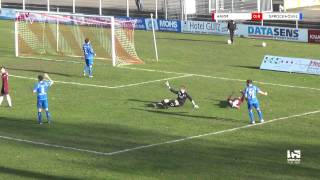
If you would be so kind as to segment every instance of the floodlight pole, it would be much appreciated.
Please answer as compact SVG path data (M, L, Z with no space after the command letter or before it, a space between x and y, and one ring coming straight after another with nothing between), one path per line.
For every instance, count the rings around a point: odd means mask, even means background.
M50 12L50 0L47 0L47 11Z
M127 10L126 8L127 13L127 17L129 17L130 13L129 15L130 8L129 10L129 0L126 1L126 6Z
M215 10L216 8L216 13L218 13L219 4L219 0L214 1L216 2L216 7Z
M73 11L71 12L76 13L75 4L75 0L73 0L72 4L73 3L72 5L73 9Z
M164 0L165 6L165 18L167 21L168 17L168 7L167 0ZM1 3L0 5L1 7ZM0 0L0 1L1 1L2 0Z
M257 0L257 11L260 12L261 12L260 5L260 0Z
M232 0L231 4L232 2L231 7L232 5L231 10L232 14L234 11L234 0Z
M158 0L155 0L155 18L158 19Z
M2 4L1 0L0 1L0 10L2 8Z
M25 0L22 1L23 5L23 8L21 9L25 10L26 8L25 4Z
M102 0L99 0L99 14L101 17L102 13Z

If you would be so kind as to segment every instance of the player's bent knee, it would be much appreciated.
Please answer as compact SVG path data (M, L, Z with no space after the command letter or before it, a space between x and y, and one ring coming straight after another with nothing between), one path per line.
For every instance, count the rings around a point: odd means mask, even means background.
M164 99L163 102L168 103L171 101L168 99Z

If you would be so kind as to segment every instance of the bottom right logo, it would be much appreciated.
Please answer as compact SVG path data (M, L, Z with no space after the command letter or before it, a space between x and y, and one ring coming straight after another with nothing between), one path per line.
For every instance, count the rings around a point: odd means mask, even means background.
M290 164L300 164L301 160L301 150L287 150L287 162Z

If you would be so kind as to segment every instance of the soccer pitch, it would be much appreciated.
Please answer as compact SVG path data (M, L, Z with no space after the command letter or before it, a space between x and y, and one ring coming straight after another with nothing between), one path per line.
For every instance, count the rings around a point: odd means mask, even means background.
M14 106L11 110L4 105L0 107L0 179L318 179L320 175L320 154L319 127L320 105L319 101L320 91L319 76L262 71L258 68L264 55L268 54L273 55L319 59L319 45L276 41L266 41L268 46L264 48L260 46L263 41L259 40L237 38L232 46L226 44L226 37L218 36L164 33L157 33L160 61L155 63L153 50L152 33L143 31L135 31L136 46L139 56L146 62L142 65L135 65L113 68L110 62L95 60L93 79L81 77L83 66L81 59L46 57L42 59L14 57L14 30L12 21L0 21L0 32L2 36L0 46L0 63L6 66L10 74L10 91ZM251 126L245 104L238 110L228 108L225 99L232 93L244 89L246 79L253 79L254 83L270 95L259 98L266 123ZM53 124L38 125L36 118L36 97L32 95L32 89L38 74L46 71L56 82L49 91L49 105L53 120ZM185 85L189 93L201 109L194 109L189 101L184 107L161 110L149 106L150 102L158 101L164 98L175 98L175 95L168 91L164 83L168 79L174 88ZM302 156L301 163L296 165L287 164L287 150L301 149Z

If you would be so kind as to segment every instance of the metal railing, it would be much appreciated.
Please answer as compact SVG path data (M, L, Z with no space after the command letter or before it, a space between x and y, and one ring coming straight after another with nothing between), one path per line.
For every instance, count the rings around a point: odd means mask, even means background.
M188 17L192 18L196 17L207 16L207 18L210 16L209 11L209 0L195 0L195 4L196 14L186 15L186 11L185 6L187 2L190 2L190 0L0 0L0 7L5 8L13 8L27 10L55 11L59 8L61 12L82 13L86 14L109 15L117 15L131 17L138 17L142 16L145 17L149 17L152 12L155 16L155 18L176 19L184 19Z

